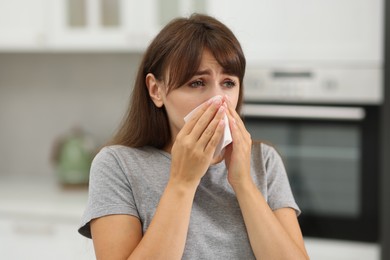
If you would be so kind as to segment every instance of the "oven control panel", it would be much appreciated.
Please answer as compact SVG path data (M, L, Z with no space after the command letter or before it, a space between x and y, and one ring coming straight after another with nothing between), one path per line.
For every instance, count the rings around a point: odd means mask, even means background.
M328 67L316 68L299 68L295 67L279 68L247 68L244 82L244 97L245 101L274 102L311 103L360 104L381 104L383 99L383 91L382 68L369 68L356 66L350 67L345 66L341 68Z

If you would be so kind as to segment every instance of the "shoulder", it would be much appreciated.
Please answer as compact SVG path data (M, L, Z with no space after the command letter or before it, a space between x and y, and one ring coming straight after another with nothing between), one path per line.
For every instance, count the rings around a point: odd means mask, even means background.
M140 158L147 159L157 153L158 153L158 150L151 147L144 147L136 148L120 145L112 145L110 146L106 146L101 149L95 157L94 161L98 161L115 160L119 162L127 161L132 158Z
M277 150L273 144L267 142L261 141L253 141L252 146L252 155L253 159L257 158L257 160L261 160L265 163L275 160L280 160L281 158L280 154Z
M284 163L281 156L275 147L275 146L270 143L254 141L252 145L252 168L257 172L263 172L267 179L271 179L276 176L281 174L284 175L286 170L285 169Z
M140 147L138 148L130 147L122 145L109 145L111 146L106 146L102 148L99 152L100 156L106 156L110 155L112 156L133 155L140 155L147 156L155 152L156 152L157 149L153 149L152 147Z
M102 148L95 157L92 163L90 173L90 184L100 190L102 190L102 185L107 185L107 182L116 187L123 186L123 190L130 189L132 181L141 179L151 172L150 170L155 164L161 162L150 158L154 154L159 154L159 150L149 147L133 148L120 145L115 145L113 146L107 146ZM160 152L160 157L162 156Z
M165 169L170 162L169 154L156 148L148 146L136 148L121 145L105 146L95 157L91 167L93 173L96 170L103 169L110 174L113 172L119 172L124 174L133 176L138 174L145 173L145 171L151 171L156 168L161 169L161 168Z

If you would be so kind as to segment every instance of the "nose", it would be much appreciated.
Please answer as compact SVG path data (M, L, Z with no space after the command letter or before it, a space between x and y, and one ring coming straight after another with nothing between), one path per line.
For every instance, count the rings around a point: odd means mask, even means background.
M210 90L209 97L211 98L217 96L221 96L222 98L225 94L222 88L219 84L218 82L213 82L211 87L208 89Z

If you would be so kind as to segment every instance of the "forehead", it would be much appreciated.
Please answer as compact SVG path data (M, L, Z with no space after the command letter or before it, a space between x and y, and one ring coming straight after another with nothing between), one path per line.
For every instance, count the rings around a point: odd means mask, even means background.
M216 67L220 67L221 69L221 65L218 62L214 56L209 50L205 49L202 54L199 67L201 68L203 67L207 67L211 66Z
M213 70L218 73L229 74L230 74L226 69L222 67L222 66L217 60L213 54L208 49L204 49L202 54L199 67L195 75L202 74L208 74L212 71L209 70Z

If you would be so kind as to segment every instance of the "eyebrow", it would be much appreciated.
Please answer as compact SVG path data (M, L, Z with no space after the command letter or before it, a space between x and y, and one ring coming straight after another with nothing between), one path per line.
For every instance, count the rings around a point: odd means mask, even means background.
M207 75L211 75L211 71L210 69L206 69L204 70L200 70L195 73L194 76ZM222 73L227 75L232 76L239 77L237 76L236 75L225 70L223 70Z
M211 75L211 70L209 69L205 69L207 70L203 70L197 71L194 75L194 76L205 75Z

